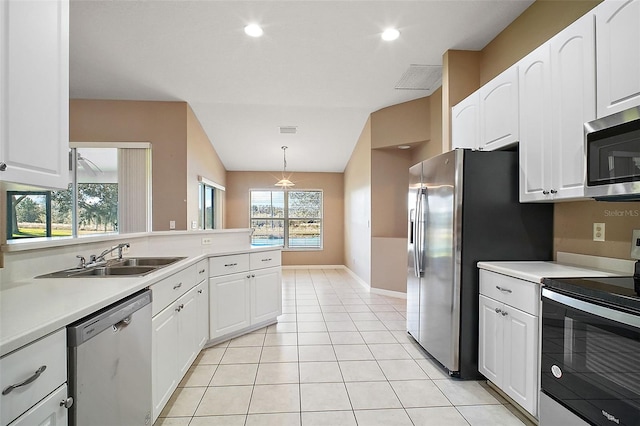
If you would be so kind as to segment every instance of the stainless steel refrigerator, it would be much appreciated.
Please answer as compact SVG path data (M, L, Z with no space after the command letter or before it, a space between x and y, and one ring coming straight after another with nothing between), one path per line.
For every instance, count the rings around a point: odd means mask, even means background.
M477 365L478 337L478 311L479 275L476 265L478 261L523 260L551 260L553 240L553 204L522 204L518 202L518 183L519 171L517 151L477 151L457 149L429 159L410 168L408 207L409 214L407 300L407 330L416 341L454 376L469 379L481 378Z

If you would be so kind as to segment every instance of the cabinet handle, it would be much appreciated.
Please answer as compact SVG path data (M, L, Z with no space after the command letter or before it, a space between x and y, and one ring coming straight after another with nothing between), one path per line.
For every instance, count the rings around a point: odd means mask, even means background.
M495 312L499 314L502 313L501 309L497 308L495 308Z
M501 313L503 317L508 315L509 314L505 311L502 311Z
M248 279L251 278L251 275L247 275L246 279L247 277Z
M178 313L179 312L184 308L184 304L181 304L175 309Z
M203 269L197 272L200 274L201 274L205 272L205 269Z
M181 287L182 286L182 282L179 283L172 288L175 290Z
M73 397L69 397L65 399L64 399L60 402L60 406L63 407L67 408L67 409L72 407L74 402L74 401Z
M197 293L202 294L203 292L203 290L201 289L197 291L199 292Z
M0 162L0 171L5 171L7 168L7 164L3 162Z
M549 193L549 191L544 190L542 191L543 195L548 195Z
M37 369L33 375L22 382L8 386L2 391L2 395L6 395L13 391L15 389L19 387L21 387L31 383L40 377L41 374L46 370L47 366L43 365Z
M552 189L551 189L550 193L553 194L555 194L559 191Z
M251 277L254 278L255 278L255 274L252 274Z
M502 292L508 293L512 293L512 290L505 288L499 287L501 286L496 286L496 290L497 289Z
M226 264L223 266L227 267L231 267L239 265L236 263L231 263L230 264Z
M266 258L261 260L263 261L261 262L265 262L272 261L272 258Z

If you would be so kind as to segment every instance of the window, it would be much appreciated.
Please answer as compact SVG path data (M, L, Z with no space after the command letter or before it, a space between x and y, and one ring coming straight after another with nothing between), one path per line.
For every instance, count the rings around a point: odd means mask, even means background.
M199 203L198 229L217 229L222 228L222 196L225 190L225 188L199 175L198 203ZM195 229L195 222L193 225Z
M250 225L254 230L252 237L252 244L260 246L282 246L287 249L322 249L322 205L323 195L322 191L286 191L252 190L250 194Z
M70 151L71 164L76 164L71 172L72 182L67 190L49 191L7 191L7 240L41 237L74 237L95 234L135 232L145 232L148 228L149 216L147 208L149 176L149 149L106 147L77 147Z

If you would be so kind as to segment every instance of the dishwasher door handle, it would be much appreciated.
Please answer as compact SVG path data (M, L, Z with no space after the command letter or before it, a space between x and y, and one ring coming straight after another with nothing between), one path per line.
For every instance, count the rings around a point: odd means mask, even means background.
M114 332L117 332L121 330L127 326L131 323L131 316L129 316L125 318L112 326Z

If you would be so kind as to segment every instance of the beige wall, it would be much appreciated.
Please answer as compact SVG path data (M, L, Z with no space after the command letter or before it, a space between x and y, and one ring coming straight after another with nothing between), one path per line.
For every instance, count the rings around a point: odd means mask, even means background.
M371 117L368 118L344 172L344 249L345 253L344 264L367 284L371 282L371 172Z
M371 144L372 148L381 148L402 145L412 145L427 140L431 134L430 121L425 118L430 116L430 101L429 97L424 97L418 99L391 106L371 113Z
M443 152L443 110L442 106L443 102L443 88L439 88L429 97L430 109L429 107L430 134L429 139L411 148L411 165L416 164Z
M198 192L199 186L197 177L201 176L222 186L226 185L226 171L217 153L210 142L205 132L191 107L187 105L187 185L187 221L189 229L193 221L198 222L199 211L198 198ZM225 206L224 194L221 198L223 206Z
M344 265L344 175L340 173L309 173L293 172L290 179L295 183L295 189L311 189L323 191L323 249L319 251L283 251L282 256L283 265ZM278 189L273 185L280 177L280 172L227 172L226 181L226 209L225 222L227 228L249 228L249 215L250 208L249 190L254 189Z
M150 142L152 146L152 219L154 231L169 230L169 221L176 220L176 230L188 230L188 210L193 211L193 195L189 198L187 189L197 188L197 180L194 180L194 173L216 177L224 176L224 168L215 155L198 164L192 161L193 172L189 173L188 147L196 152L215 153L192 113L188 105L183 102L87 100L74 99L70 100L70 142L124 142L133 141Z

